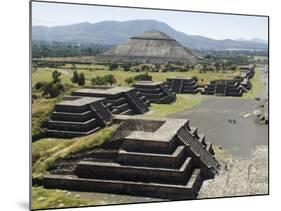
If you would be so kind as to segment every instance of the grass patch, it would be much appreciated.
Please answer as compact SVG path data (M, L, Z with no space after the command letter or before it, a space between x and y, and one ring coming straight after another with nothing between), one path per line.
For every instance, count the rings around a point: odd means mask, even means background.
M47 168L55 161L60 158L63 158L72 153L101 144L108 140L112 136L115 131L117 127L116 125L108 127L104 128L97 132L86 136L76 138L68 139L48 138L44 138L36 142L32 143L32 175L35 179L35 177L41 177L45 173Z
M64 84L68 83L69 85L71 82L72 73L71 71L57 68L37 68L37 70L36 71L32 73L32 86L36 85L34 84L40 81L50 82L53 80L52 77L52 72L56 70L62 73L60 77L62 83Z
M252 89L248 91L249 92L243 94L242 98L247 99L253 99L259 95L263 91L264 87L264 85L261 78L262 77L262 73L261 68L257 67L255 73L254 77L251 79L250 80L250 81L252 85Z
M52 110L56 101L56 99L41 99L39 100L35 100L32 104L32 136L38 135L44 132L46 132L45 131L44 127L42 127L45 121L46 122L48 120L49 114Z
M202 99L202 97L200 94L194 95L192 95L178 94L175 102L171 104L151 104L150 111L144 115L156 117L167 117L167 116L192 107L200 103Z
M212 146L215 153L215 155L216 159L221 160L228 159L232 159L233 157L233 156L230 151L229 151L226 149L220 147L214 144Z
M80 199L77 195L72 194L72 193L67 191L55 189L45 189L42 187L32 187L32 209L36 209L57 208L68 207L81 206L94 205L96 204L92 201L84 199Z

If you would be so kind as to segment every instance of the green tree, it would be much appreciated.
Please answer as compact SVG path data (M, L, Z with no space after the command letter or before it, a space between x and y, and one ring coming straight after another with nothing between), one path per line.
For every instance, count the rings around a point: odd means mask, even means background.
M85 84L85 80L84 73L79 73L78 81L78 85L81 86L83 86Z
M79 77L78 73L75 69L73 72L73 75L71 79L72 83L78 83Z
M58 77L60 77L61 73L56 70L52 72L52 74L53 82L56 83L60 82L62 80Z

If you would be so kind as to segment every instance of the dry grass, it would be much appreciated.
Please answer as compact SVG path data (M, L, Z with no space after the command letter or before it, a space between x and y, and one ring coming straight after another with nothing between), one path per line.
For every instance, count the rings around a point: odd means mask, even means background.
M41 177L45 172L48 167L55 161L60 158L63 158L71 153L75 152L101 144L108 140L113 134L117 127L115 124L114 126L106 127L95 133L90 135L76 138L69 139L49 138L44 138L36 142L32 143L32 177Z

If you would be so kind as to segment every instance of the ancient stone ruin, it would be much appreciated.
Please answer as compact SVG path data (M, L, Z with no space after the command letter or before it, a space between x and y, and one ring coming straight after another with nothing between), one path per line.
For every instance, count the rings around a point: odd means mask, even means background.
M166 87L164 82L159 82L145 81L141 81L134 84L134 85L137 91L139 92L144 96L152 103L165 104L169 104L175 101L176 99L176 94L172 92Z
M72 137L86 135L92 133L105 126L110 122L112 117L110 112L104 104L104 98L66 96L63 101L56 104L48 122L48 136L65 137Z
M211 81L208 85L206 85L201 93L204 94L208 95L225 96L242 96L243 94L243 90L241 86L240 87L240 83L234 80L213 80L215 81Z
M141 35L135 36L130 39L127 43L121 44L115 47L96 57L97 61L102 62L116 62L125 63L127 62L132 63L136 62L141 63L164 64L170 62L174 63L179 62L186 64L192 65L197 63L197 58L193 55L191 51L186 48L182 46L174 39L162 32L153 30L145 32Z
M240 75L235 77L231 80L214 80L207 84L201 92L203 94L209 95L224 96L242 96L244 92L245 92L249 91L252 87L250 81L250 79L254 76L255 72L254 67L251 67L248 65L244 66L240 66Z
M214 157L214 152L212 148L212 144L205 141L205 135L199 135L196 128L190 126L188 120L178 119L150 119L137 116L116 115L113 120L119 127L110 141L100 146L96 147L72 154L63 159L57 161L48 169L49 173L44 176L42 180L37 181L37 183L47 188L55 188L79 191L84 191L134 195L168 199L192 199L196 197L201 186L204 180L212 178L220 171L220 165Z
M179 94L183 93L190 94L194 94L199 92L198 86L196 81L192 78L180 77L169 77L171 78L167 78L167 80L166 84L169 89L173 92Z
M150 106L150 103L145 96L144 96L134 88L126 87L97 87L99 88L84 89L80 89L76 91L73 92L72 95L77 96L96 97L100 97L105 98L105 104L111 112L113 114L127 115L138 114L142 114L148 111L148 107Z

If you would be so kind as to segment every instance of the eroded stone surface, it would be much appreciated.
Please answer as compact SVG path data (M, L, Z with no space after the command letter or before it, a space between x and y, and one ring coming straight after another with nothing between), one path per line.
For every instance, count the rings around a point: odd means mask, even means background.
M268 194L268 145L255 145L252 150L251 157L249 160L236 158L230 159L226 159L220 158L219 160L223 167L221 172L214 179L205 181L202 186L198 198L210 198L217 197L236 196L249 195L264 194Z

